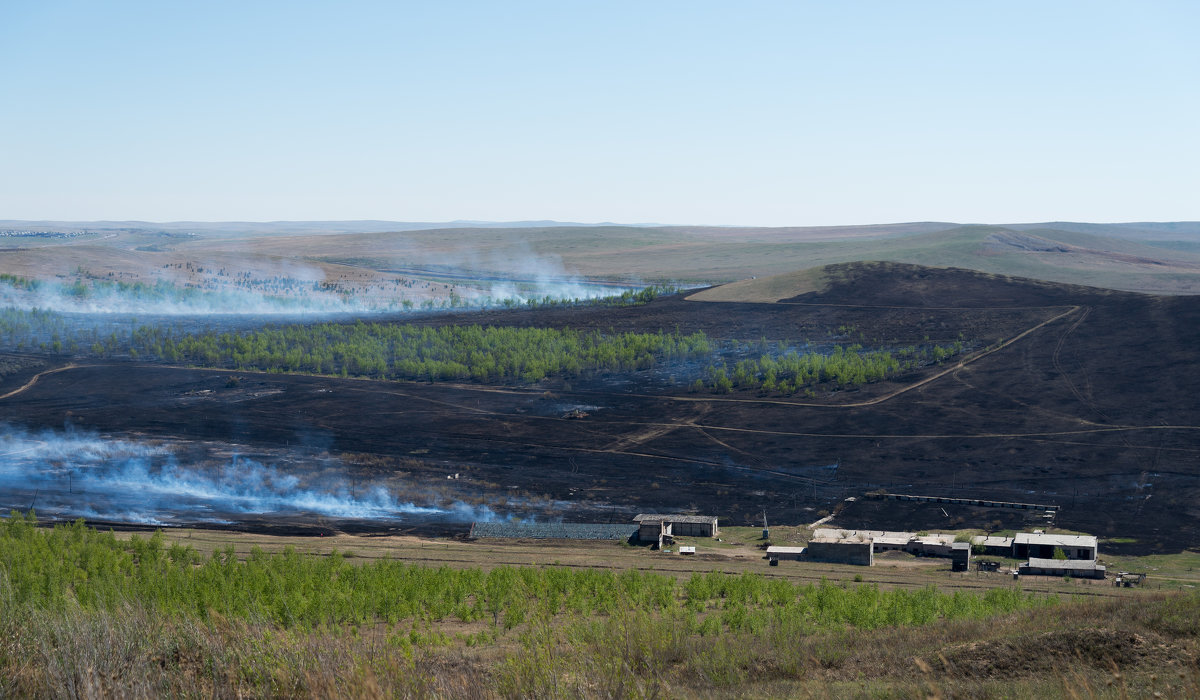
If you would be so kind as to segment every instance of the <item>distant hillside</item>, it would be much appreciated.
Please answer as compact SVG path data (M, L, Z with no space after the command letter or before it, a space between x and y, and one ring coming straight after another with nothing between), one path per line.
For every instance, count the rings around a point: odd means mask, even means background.
M454 271L456 279L476 273L492 277L549 275L623 281L711 284L761 278L838 263L873 260L958 268L1065 283L1162 294L1200 294L1200 223L961 225L937 222L831 227L742 227L543 224L547 222L457 225L370 221L237 223L67 222L72 231L87 230L86 236L24 236L30 230L52 230L55 222L0 222L0 249L6 250L4 272L34 276L64 274L81 267L139 279L184 262L214 263L233 255L263 271L297 265L323 268L334 276L351 267L355 275L396 273L420 276L429 270ZM3 235L7 227L21 235Z
M1105 297L1115 292L1106 289L1023 278L952 267L934 267L904 263L873 261L834 264L775 276L740 281L703 290L687 297L693 301L772 303L787 302L814 304L956 308L1052 306L1089 298Z

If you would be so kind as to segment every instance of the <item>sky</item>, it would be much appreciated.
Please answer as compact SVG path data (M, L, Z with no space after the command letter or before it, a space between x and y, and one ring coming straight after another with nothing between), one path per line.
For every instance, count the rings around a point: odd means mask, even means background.
M1200 2L925 2L919 1L641 2L161 2L0 0L0 219L107 220L509 220L786 226L901 222L1163 221L1200 219Z

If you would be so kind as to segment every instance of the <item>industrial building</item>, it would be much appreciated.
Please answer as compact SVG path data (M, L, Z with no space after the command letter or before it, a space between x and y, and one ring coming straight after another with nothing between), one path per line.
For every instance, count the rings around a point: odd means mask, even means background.
M717 516L693 515L639 514L633 518L638 528L638 540L645 542L656 542L660 548L673 537L680 536L703 537L716 537L719 533Z
M1020 575L1068 576L1075 578L1104 579L1106 575L1106 566L1098 564L1095 560L1062 560L1038 558L1030 558L1028 562L1021 564L1018 569Z
M869 539L864 540L842 539L814 539L809 542L804 555L804 559L812 561L870 566L874 564L873 555L873 542Z
M1097 559L1097 538L1093 536L1079 535L1046 534L1041 532L1025 533L1017 533L1012 543L1012 557L1024 559L1053 559L1055 550L1061 550L1068 560L1088 561Z
M1002 556L1007 557L1012 555L1013 545L1013 538L1008 537L990 536L977 536L972 539L973 549L975 553L987 555Z
M869 539L873 544L873 552L877 554L888 551L903 551L919 556L951 557L956 535L944 533L930 533L922 534L898 531L856 530L830 528L821 528L814 531L814 539L843 539L856 540ZM974 536L971 541L976 553L1012 556L1013 538L986 536Z

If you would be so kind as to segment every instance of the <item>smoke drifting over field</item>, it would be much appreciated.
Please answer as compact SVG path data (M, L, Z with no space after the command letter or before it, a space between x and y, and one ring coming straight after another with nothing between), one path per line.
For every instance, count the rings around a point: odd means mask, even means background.
M565 270L558 260L527 255L504 259L498 264L480 264L468 251L438 258L421 258L416 267L385 271L342 267L343 277L328 274L324 268L280 262L266 267L249 263L243 270L215 265L181 263L137 274L99 276L80 268L73 277L58 279L32 279L0 274L0 307L46 310L65 313L175 315L235 314L261 316L287 314L357 314L521 304L531 301L593 299L638 289L638 285L600 283L581 279ZM498 268L505 272L479 272Z
M226 522L242 516L305 514L337 519L403 522L411 520L465 521L493 519L491 509L460 504L419 504L399 498L390 489L379 483L349 484L336 460L300 460L286 469L238 456L218 461L204 460L186 466L171 446L78 433L74 431L33 433L6 425L0 429L0 506L18 509L34 508L40 513L62 518L86 517L90 519L160 525L196 522Z

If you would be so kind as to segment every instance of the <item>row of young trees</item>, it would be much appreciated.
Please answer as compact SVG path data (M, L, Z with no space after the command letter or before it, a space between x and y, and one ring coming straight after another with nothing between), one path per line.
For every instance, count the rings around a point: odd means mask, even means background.
M14 513L0 521L0 606L62 612L67 610L114 611L136 599L163 616L196 619L225 617L269 621L281 627L312 628L329 624L394 624L410 621L483 621L499 629L510 629L531 619L608 617L633 609L656 614L690 613L689 632L718 634L727 629L760 633L772 623L786 623L799 630L927 624L939 618L981 618L1055 601L1000 587L985 594L940 592L934 589L882 591L870 585L847 588L822 582L819 586L752 574L697 573L685 580L651 572L555 567L496 567L491 570L434 568L387 560L356 564L343 555L309 556L290 550L274 555L255 550L242 562L229 547L205 557L189 547L167 544L162 533L123 540L77 523L39 529L33 515Z
M272 371L336 374L384 379L511 381L531 383L551 376L574 377L597 371L631 371L650 368L662 362L709 357L712 347L704 333L623 333L610 335L566 329L497 327L473 325L433 327L359 322L352 324L289 325L244 333L202 333L178 337L158 327L144 326L133 331L132 349L137 355L200 365ZM104 352L103 345L93 349Z
M727 363L709 366L703 379L696 379L692 390L709 389L718 393L728 393L736 389L752 389L764 394L777 394L789 395L808 390L818 384L831 383L840 388L853 388L868 383L880 381L896 373L931 363L939 363L962 352L964 347L960 340L948 346L935 345L926 347L910 346L894 352L886 350L863 351L862 345L836 346L830 354L787 352L780 356L763 355L757 358L739 360L731 369Z

